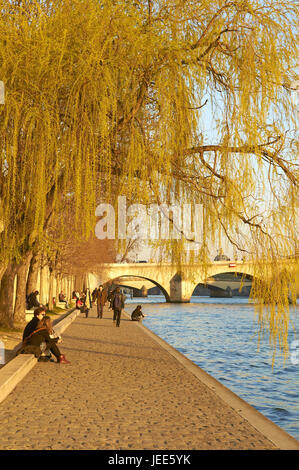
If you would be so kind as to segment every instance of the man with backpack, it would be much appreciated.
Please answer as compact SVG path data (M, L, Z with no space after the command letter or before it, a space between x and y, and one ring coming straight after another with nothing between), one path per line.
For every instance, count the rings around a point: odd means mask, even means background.
M118 286L115 291L115 293L112 300L112 308L114 313L113 316L113 320L114 324L116 321L116 327L119 327L120 325L121 312L124 307L124 295L120 292L120 288Z

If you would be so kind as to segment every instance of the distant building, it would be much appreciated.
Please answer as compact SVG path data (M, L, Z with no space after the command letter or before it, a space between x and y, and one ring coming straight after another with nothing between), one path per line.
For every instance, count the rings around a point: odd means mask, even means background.
M230 261L230 258L226 255L224 254L222 249L220 248L217 255L214 259L214 261Z

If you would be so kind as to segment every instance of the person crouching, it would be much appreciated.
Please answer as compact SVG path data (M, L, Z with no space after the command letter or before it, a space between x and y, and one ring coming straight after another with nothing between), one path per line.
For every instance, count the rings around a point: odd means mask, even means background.
M142 308L141 305L138 305L132 313L131 316L131 320L133 321L137 321L141 322L142 320L145 316L142 311L141 308Z

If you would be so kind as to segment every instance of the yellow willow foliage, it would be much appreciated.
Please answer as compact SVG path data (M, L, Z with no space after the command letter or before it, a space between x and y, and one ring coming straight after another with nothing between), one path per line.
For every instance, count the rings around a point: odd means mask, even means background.
M278 271L270 266L279 266L279 259L293 259L297 244L296 233L298 166L295 132L295 106L293 86L297 78L295 74L297 5L291 0L215 0L138 0L0 0L0 78L6 85L6 104L0 108L0 220L1 231L0 262L22 257L34 244L47 245L47 228L51 217L60 221L71 220L74 238L88 237L95 226L95 207L99 201L114 202L119 193L138 203L163 202L202 204L203 212L200 248L187 260L208 265L210 247L227 239L242 255L254 262L256 273L255 297L269 306L264 317L260 314L260 326L266 321L274 344L278 340L287 351L288 311L286 291L292 290L295 269L291 261ZM183 238L179 240L156 243L180 266L186 259Z

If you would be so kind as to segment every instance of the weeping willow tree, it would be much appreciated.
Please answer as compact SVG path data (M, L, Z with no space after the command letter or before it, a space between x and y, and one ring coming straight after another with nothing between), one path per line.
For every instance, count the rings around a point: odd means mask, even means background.
M205 255L208 239L215 243L224 236L254 263L256 272L253 294L269 307L260 311L259 324L269 330L274 345L279 341L286 353L289 316L287 297L299 268L296 259L296 230L298 171L296 156L294 97L296 43L295 30L298 11L293 0L200 1L196 0L50 0L0 0L0 77L6 84L6 104L0 108L0 216L2 226L0 256L2 267L23 261L28 252L44 242L49 220L65 211L65 197L74 197L73 232L75 238L88 237L95 224L95 207L99 200L114 201L118 193L143 203L175 200L202 204L204 213L202 247L195 262L208 262ZM184 238L170 245L176 263L184 262ZM280 264L283 257L289 259L289 263Z

